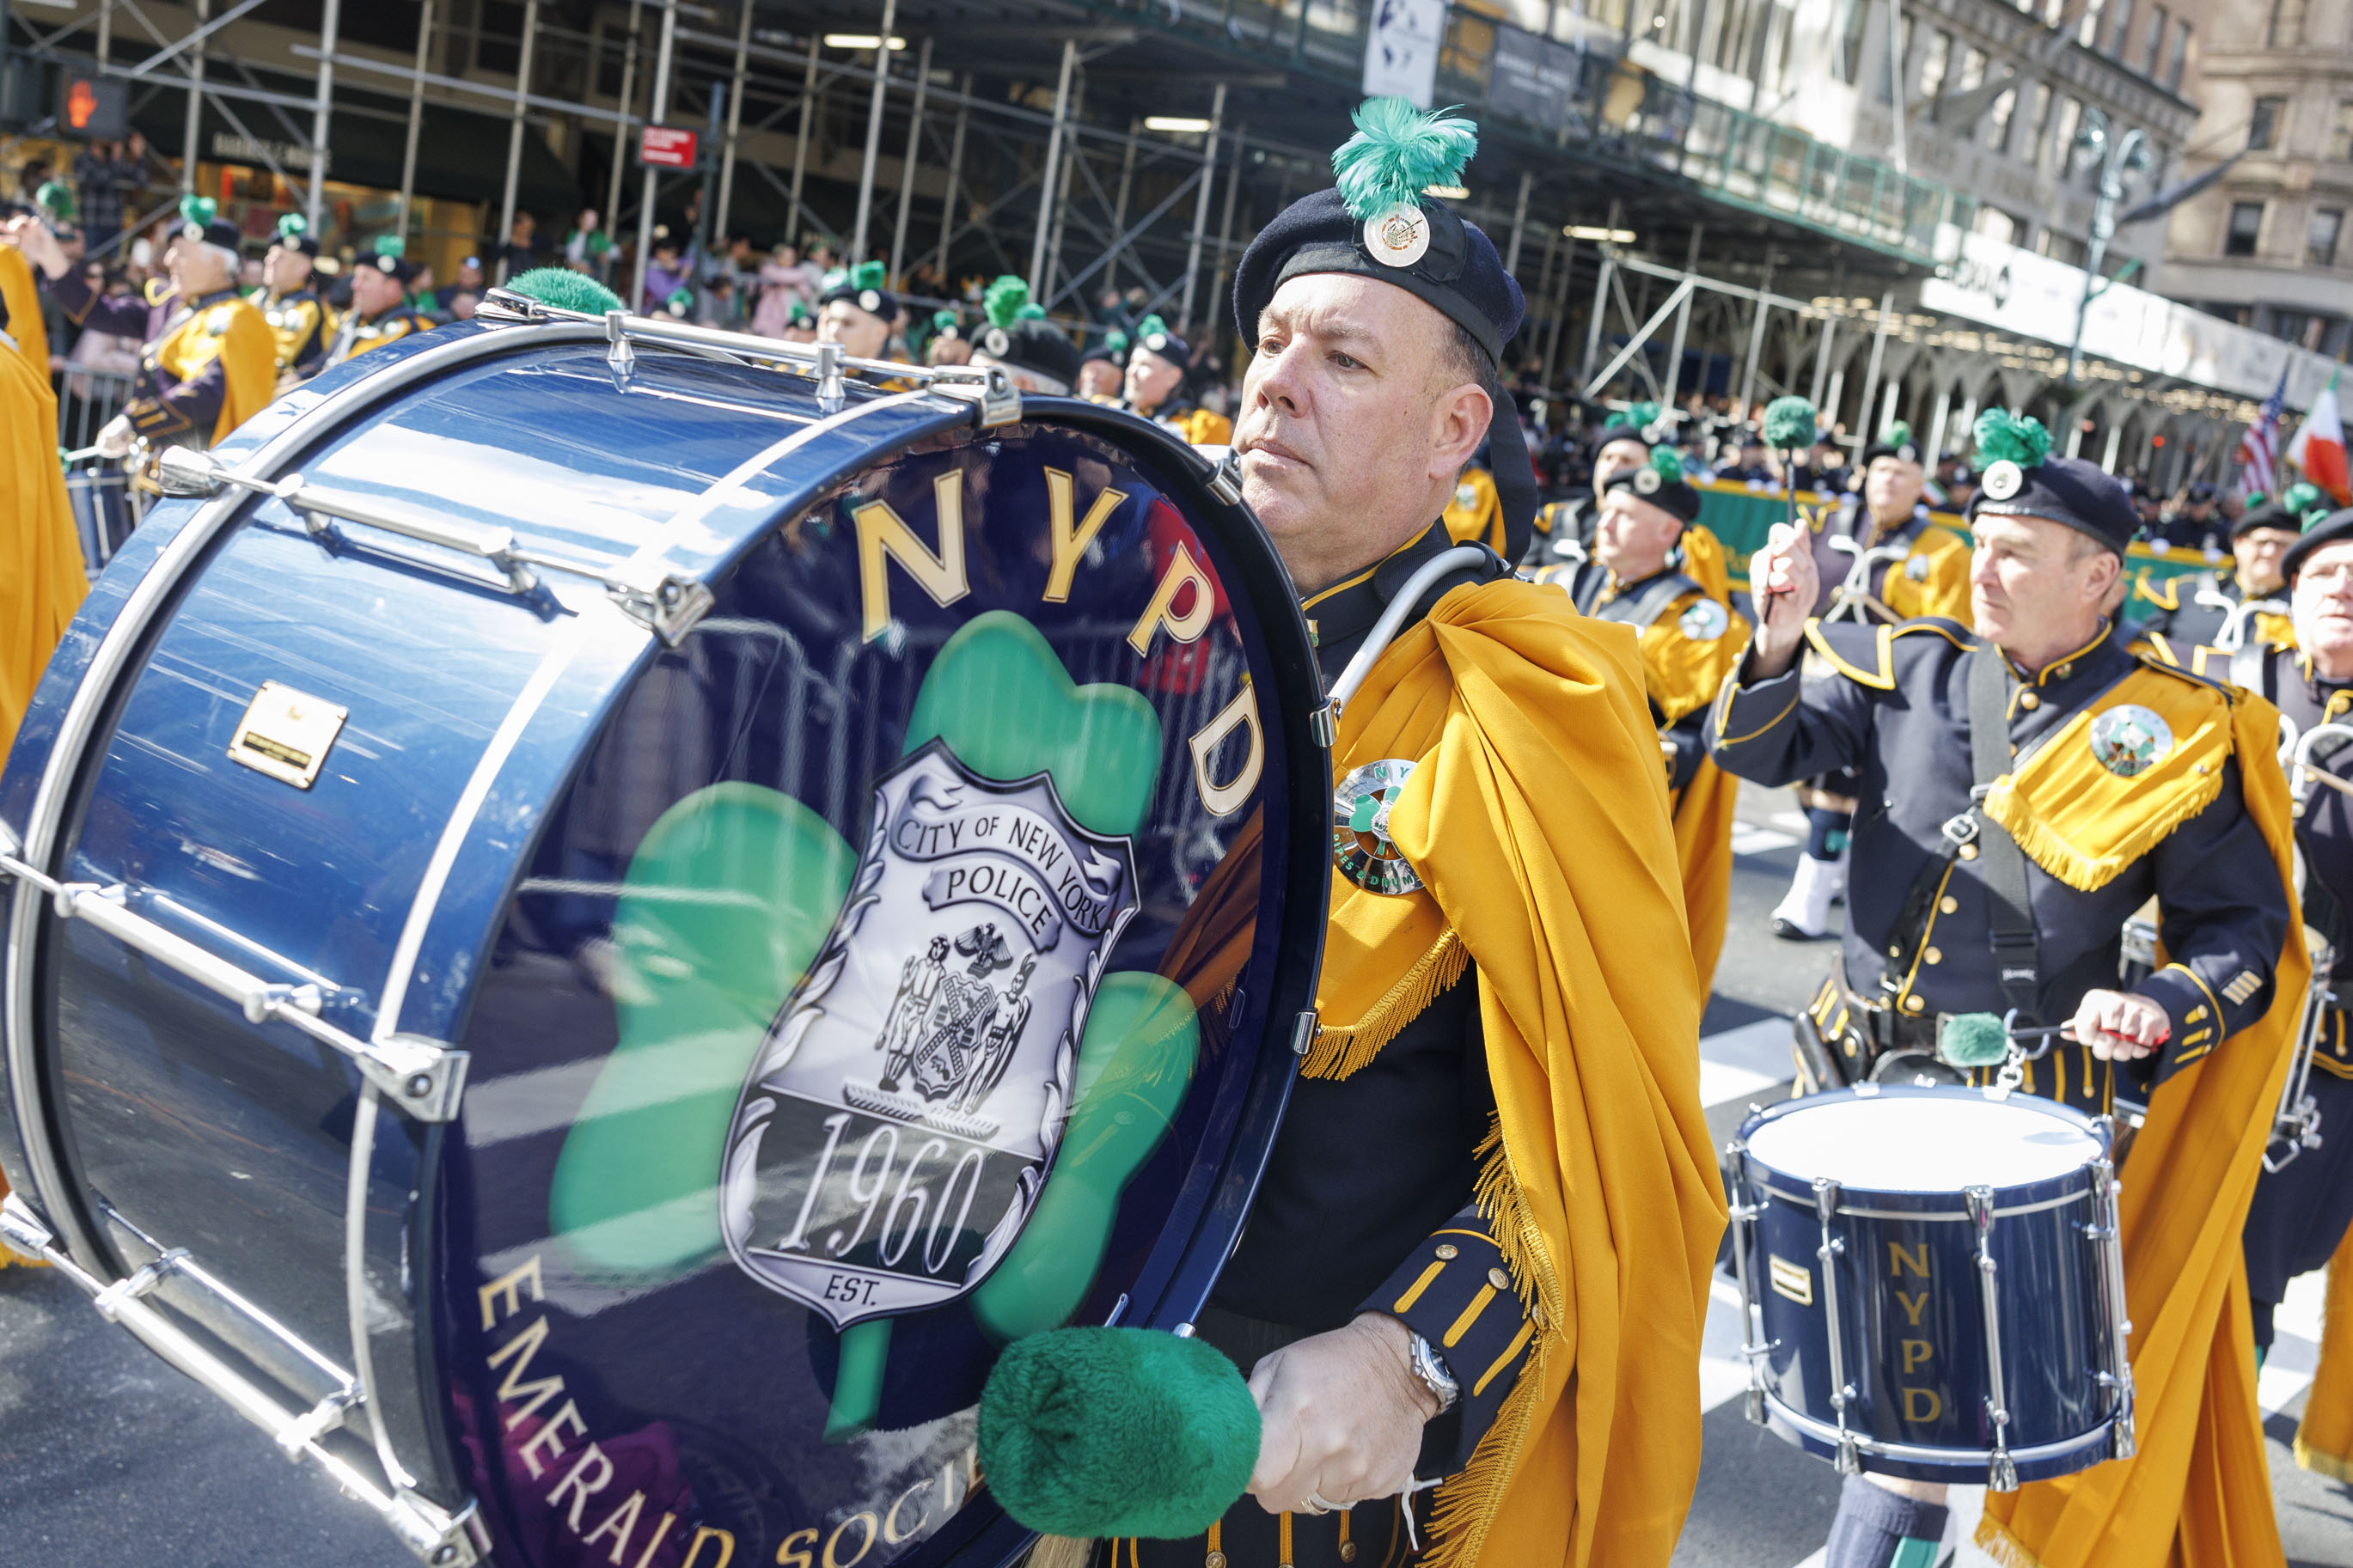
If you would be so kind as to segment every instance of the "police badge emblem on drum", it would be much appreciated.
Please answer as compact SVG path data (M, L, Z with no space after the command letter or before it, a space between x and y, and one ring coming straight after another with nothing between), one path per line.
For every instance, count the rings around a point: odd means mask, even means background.
M729 1133L722 1188L722 1225L733 1257L755 1279L824 1315L836 1326L938 1306L976 1289L1021 1234L1042 1188L1070 1109L1077 1047L1110 952L1139 905L1131 841L1088 832L1070 816L1047 773L1004 784L971 773L942 742L932 741L877 782L871 835L840 914L808 972L780 1010L748 1078Z

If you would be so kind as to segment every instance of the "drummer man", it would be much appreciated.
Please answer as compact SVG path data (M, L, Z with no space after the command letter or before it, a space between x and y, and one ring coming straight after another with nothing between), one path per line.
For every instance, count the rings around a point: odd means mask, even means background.
M2212 647L2226 654L2246 645L2294 647L2294 632L2288 616L2276 611L2285 590L2282 571L2283 554L2297 542L2305 518L2327 513L2327 501L2316 487L2298 482L2275 498L2244 510L2231 531L2234 569L2227 578L2211 571L2158 581L2145 576L2136 584L2126 610L2150 650L2159 657L2214 675L2222 671L2197 650ZM2274 607L2248 610L2242 606L2267 602Z
M1539 569L1564 564L1575 566L1588 560L1600 502L1611 479L1620 472L1630 472L1650 464L1652 435L1670 427L1655 403L1637 403L1611 414L1602 426L1592 460L1591 491L1544 505L1538 511L1534 529L1535 536L1525 563Z
M1019 391L1044 395L1069 395L1081 369L1081 353L1067 334L1046 319L1043 310L1030 303L1027 282L1015 275L1002 275L989 285L983 299L989 324L976 338L970 363L975 365L1003 367Z
M282 216L263 262L264 295L259 302L277 342L278 386L282 390L312 377L324 366L332 330L330 310L311 285L319 247L301 214Z
M1128 353L1124 374L1124 394L1130 410L1155 421L1193 445L1224 446L1232 440L1232 422L1224 416L1198 406L1187 394L1192 375L1192 349L1156 315L1147 315L1139 324Z
M2072 1036L2022 1067L2024 1089L2098 1115L2121 1094L2150 1106L2126 1202L2127 1237L2140 1194L2163 1192L2201 1242L2167 1241L2155 1263L2126 1247L2136 1322L2145 1335L2161 1322L2190 1346L2169 1389L2141 1382L2141 1454L2177 1489L2189 1474L2209 1353L2232 1354L2213 1273L2236 1268L2237 1218L2272 1111L2262 1092L2300 997L2303 957L2284 886L2287 824L2269 704L2126 651L2104 613L2138 521L2122 487L2089 461L2052 458L2041 425L1992 410L1976 428L1985 480L1972 506L1971 634L1953 620L1916 618L1890 627L1812 620L1820 584L1817 552L1782 526L1751 563L1759 627L1743 666L1719 694L1709 724L1710 749L1725 770L1768 786L1846 767L1860 778L1848 931L1841 960L1799 1026L1801 1071L1817 1088L1863 1078L1882 1054L1936 1048L1940 1016L2018 1010L2020 1025L2067 1025ZM1941 1488L1869 1476L1847 1480L1826 1568L1887 1568L1905 1540L1935 1543L1945 1527ZM2072 1533L2155 1531L2159 1561L2185 1504L2145 1470L2133 1521L2084 1522L2102 1497L2073 1500ZM2122 924L2154 895L2168 963L2129 990L2116 989ZM1985 1527L2021 1557L2050 1563L2051 1508L2012 1511L2016 1495L1989 1506ZM2189 1176L2213 1190L2168 1192L2165 1178L2186 1148L2215 1152ZM2262 1435L2209 1409L2224 1449L2252 1442L2260 1476ZM2182 1073L2195 1074L2198 1094L2160 1092Z
M900 316L900 302L883 288L887 271L882 262L865 262L828 278L818 301L817 342L841 343L844 353L853 359L881 360L888 357L892 331Z
M416 276L414 267L404 258L405 244L398 236L383 236L375 240L373 253L354 262L350 281L352 304L343 318L325 362L331 366L416 332L429 331L436 323L406 304L407 287Z
M1586 1560L1615 1568L1663 1568L1695 1481L1699 1440L1694 1355L1720 1221L1690 1048L1702 997L1687 966L1659 751L1630 630L1580 618L1556 589L1522 582L1484 550L1405 597L1409 581L1451 546L1439 516L1490 420L1514 417L1495 364L1525 307L1489 238L1423 190L1407 150L1433 139L1469 153L1463 123L1376 100L1334 162L1356 205L1335 188L1299 200L1262 228L1237 270L1235 321L1250 351L1235 437L1242 489L1301 593L1326 684L1341 675L1387 608L1409 606L1340 719L1334 759L1353 829L1335 865L1319 1019L1247 1230L1197 1327L1248 1372L1264 1424L1251 1491L1204 1540L1113 1543L1122 1568L1356 1568L1452 1547L1498 1565ZM1561 767L1610 811L1578 821L1551 791ZM1445 1483L1405 1514L1398 1500L1416 1477ZM1559 1294L1599 1268L1609 1285Z

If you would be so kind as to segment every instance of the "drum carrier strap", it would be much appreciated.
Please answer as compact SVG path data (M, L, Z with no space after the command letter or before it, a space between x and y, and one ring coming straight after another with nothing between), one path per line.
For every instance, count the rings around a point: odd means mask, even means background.
M2016 1009L2020 1022L2037 1023L2041 987L2039 938L2034 923L2025 856L2007 829L1979 812L1986 795L2011 765L2008 717L2010 679L2008 662L1991 643L1983 643L1972 652L1967 677L1973 784L1969 806L1943 824L1939 848L1914 879L1894 924L1879 986L1889 1010L1920 952L1948 868L1966 845L1977 844L1978 878L1988 898L1989 936L1996 973L2008 1006Z
M1671 605L1687 594L1704 592L1694 581L1678 572L1664 571L1639 585L1633 594L1621 596L1597 609L1589 605L1578 606L1586 613L1608 620L1634 626L1638 631L1648 629ZM1599 598L1599 587L1607 582L1607 570L1594 574L1595 587L1590 596Z

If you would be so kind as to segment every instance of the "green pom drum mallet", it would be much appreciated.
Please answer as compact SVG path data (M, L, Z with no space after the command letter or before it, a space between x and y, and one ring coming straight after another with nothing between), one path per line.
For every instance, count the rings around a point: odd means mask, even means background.
M1000 1357L985 1387L978 1411L978 1461L986 1481L1008 1515L1028 1529L1065 1537L1180 1539L1202 1534L1243 1496L1255 1466L1261 1440L1260 1414L1235 1363L1202 1341L1148 1330L1092 1327L1042 1332L1016 1342Z
M1794 531L1799 524L1794 501L1794 475L1797 453L1812 446L1819 416L1814 405L1803 397L1788 396L1773 400L1766 407L1760 433L1767 447L1785 453L1784 486L1788 524ZM1777 585L1768 584L1764 596L1767 599L1792 592L1785 582Z

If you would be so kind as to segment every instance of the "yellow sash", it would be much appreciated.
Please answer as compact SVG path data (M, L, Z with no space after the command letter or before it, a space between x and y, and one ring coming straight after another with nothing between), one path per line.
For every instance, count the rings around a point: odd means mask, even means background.
M206 444L216 444L270 402L277 374L277 340L265 317L249 300L236 297L191 312L156 345L156 364L183 381L199 374L217 357L223 363L225 387L223 403Z
M1474 468L1464 471L1441 519L1453 543L1483 543L1502 553L1504 549L1504 524L1496 486L1489 471Z
M2079 890L2095 890L2148 853L2160 840L2218 797L2233 748L2233 703L2221 689L2145 664L2074 716L2031 753L2022 767L1996 782L1986 798L1985 809L2047 873ZM2170 731L2171 744L2141 773L2127 776L2103 763L2094 751L2093 733L2104 715L2129 705L2153 711ZM2268 742L2255 754L2269 755Z
M2123 1173L2122 1228L2137 1413L2137 1457L1989 1497L1976 1541L2006 1568L2256 1568L2282 1563L2258 1405L2242 1234L2310 973L2300 922L2293 921L2275 972L2274 1001L2264 1017L2158 1088ZM2232 748L2254 763L2241 770L2247 810L2271 849L2283 885L2291 885L2292 824L2282 771L2261 763L2274 753L2279 715L2262 700L2245 696L2227 705Z
M0 302L5 302L7 314L5 329L15 340L25 359L36 367L46 383L49 371L49 354L45 319L41 311L38 292L30 264L16 246L0 241Z
M2295 1439L2295 1453L2300 1466L2341 1482L2353 1483L2353 1233L2348 1233L2329 1262L2319 1363Z
M0 756L5 756L27 702L61 635L87 593L88 581L57 452L58 405L46 375L20 355L0 349L0 482L7 527L0 535Z
M1643 697L1635 638L1627 628L1574 616L1554 589L1509 579L1453 592L1386 651L1341 721L1335 771L1387 757L1419 760L1390 811L1391 835L1428 890L1388 899L1337 882L1317 1001L1325 1016L1358 1026L1383 1010L1409 1018L1397 987L1427 985L1455 948L1477 965L1482 1032L1498 1110L1478 1190L1535 1332L1516 1386L1466 1469L1440 1490L1426 1563L1450 1568L1661 1568L1670 1559L1696 1480L1700 1436L1696 1359L1724 1205L1698 1090L1695 1042L1703 994L1683 963L1684 920L1655 731Z

